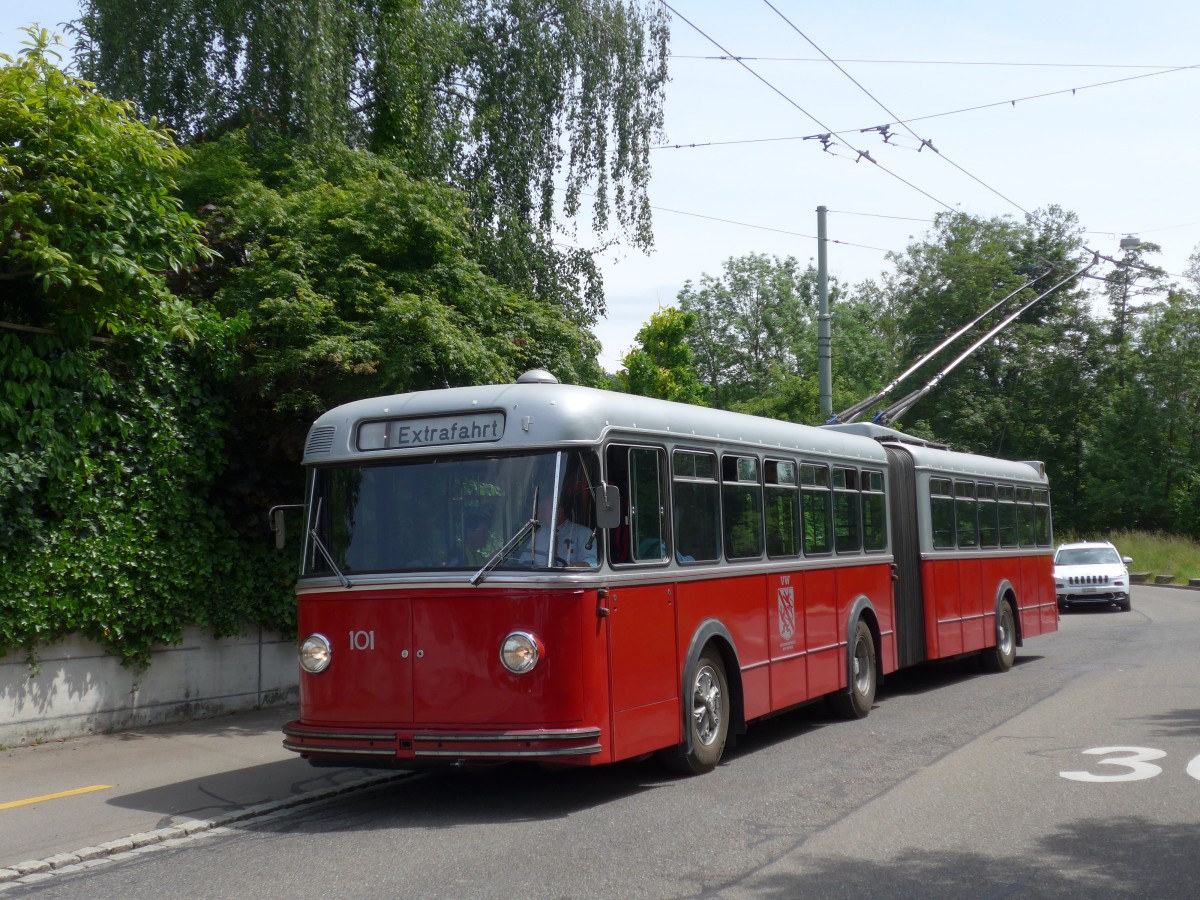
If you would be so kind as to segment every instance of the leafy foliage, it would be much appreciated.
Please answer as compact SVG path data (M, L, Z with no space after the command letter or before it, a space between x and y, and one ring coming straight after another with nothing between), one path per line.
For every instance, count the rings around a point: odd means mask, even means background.
M202 623L219 635L236 633L248 622L288 630L295 622L288 588L296 561L274 554L265 539L256 546L240 542L221 511L208 500L224 468L220 425L227 401L213 391L220 353L200 353L145 331L130 331L116 344L100 349L71 348L61 338L0 333L0 504L7 511L0 524L0 652L20 647L32 655L37 645L76 632L96 640L128 664L146 665L153 644L180 640L185 626Z
M475 262L463 197L455 190L408 176L395 162L372 153L333 146L315 150L286 143L264 152L237 135L198 148L184 185L189 197L221 211L212 238L235 263L223 277L214 300L227 315L247 315L252 328L247 345L247 374L275 411L307 426L312 418L346 399L454 384L491 383L511 380L524 369L539 366L554 370L563 381L593 383L600 375L595 363L596 343L561 310L527 298L496 282Z
M280 134L319 144L338 142L394 156L410 176L454 184L467 193L481 261L496 276L518 290L556 302L585 300L576 311L593 319L603 308L590 254L558 253L549 240L561 215L571 221L589 204L595 228L604 232L613 216L623 235L644 248L650 246L649 151L661 131L667 43L666 12L660 6L610 0L304 0L265 4L240 0L84 0L80 27L86 46L82 69L108 91L133 98L143 112L166 121L189 140L208 139L245 125L256 139Z
M168 292L166 274L203 255L198 225L182 212L171 180L183 156L164 132L138 124L127 105L107 101L48 62L49 36L40 31L19 61L0 69L0 222L0 276L7 284L0 305L6 320L0 333L0 607L0 654L18 646L33 655L38 645L75 631L95 639L130 664L146 664L152 644L178 640L185 625L206 624L219 634L233 633L249 622L287 630L294 620L288 586L295 562L240 539L214 498L222 487L224 434L230 402L229 379L237 367L232 345L244 320L225 319ZM99 326L120 333L99 343L87 340Z
M174 192L173 176L185 157L164 129L137 121L130 103L110 100L98 94L91 84L69 76L53 63L53 40L48 32L27 29L31 39L16 61L4 56L0 79L0 279L6 287L0 307L4 317L81 336L103 329L112 332L137 322L156 321L189 338L194 324L190 309L171 303L162 275L204 255L198 222L182 211Z
M615 387L624 392L686 403L703 404L704 390L692 366L693 354L686 340L695 323L695 315L672 308L657 310L636 336L638 346L627 353L623 359L624 370L617 375Z
M774 373L796 372L804 353L803 328L812 322L815 308L815 273L803 273L794 257L782 259L753 254L727 260L721 277L702 274L698 286L689 281L679 293L680 308L696 319L689 339L704 382L715 405L727 407L739 400L762 395Z
M525 369L544 366L565 382L598 384L597 343L563 308L531 299L489 278L478 263L462 195L452 188L408 176L393 159L336 145L319 148L288 141L254 145L240 133L197 147L182 181L189 204L210 210L209 240L221 250L222 260L196 270L177 290L209 298L225 315L246 322L242 372L231 388L235 397L229 436L229 512L247 536L261 531L261 513L274 502L298 500L301 494L298 460L311 420L336 404L363 397L454 385L513 381Z

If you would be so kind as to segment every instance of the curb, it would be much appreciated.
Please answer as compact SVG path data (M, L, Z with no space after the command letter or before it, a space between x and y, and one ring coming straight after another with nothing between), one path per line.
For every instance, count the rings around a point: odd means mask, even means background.
M251 819L259 818L300 806L312 804L337 796L392 782L414 777L416 773L404 772L379 776L368 776L347 784L256 805L210 819L193 820L151 831L138 833L70 853L62 853L40 860L31 860L0 868L0 893L14 884L29 884L71 871L78 871L135 851L213 831Z
M1188 584L1172 582L1162 583L1152 583L1148 582L1138 585L1144 587L1165 588L1188 591L1195 591L1200 589L1200 580L1196 579L1191 579Z

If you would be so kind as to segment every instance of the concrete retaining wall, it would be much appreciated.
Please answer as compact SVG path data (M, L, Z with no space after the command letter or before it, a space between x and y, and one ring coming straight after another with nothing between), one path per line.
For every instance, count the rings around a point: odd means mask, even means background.
M154 648L152 665L140 674L121 667L119 661L92 642L76 636L38 649L36 670L31 669L22 653L0 657L0 745L16 745L95 732L181 720L296 701L298 689L298 671L294 641L260 630L238 637L215 639L200 628L188 629L180 645Z

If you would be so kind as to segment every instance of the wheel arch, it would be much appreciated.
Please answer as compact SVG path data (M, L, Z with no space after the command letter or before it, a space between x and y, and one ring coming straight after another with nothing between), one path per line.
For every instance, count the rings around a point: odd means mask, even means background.
M723 623L715 619L709 619L702 622L694 632L688 647L682 672L680 706L685 748L690 752L692 748L691 728L687 727L688 719L688 705L687 692L695 677L696 665L705 648L711 644L721 658L730 695L730 721L729 736L746 732L743 686L736 645L732 636Z
M1008 602L1012 608L1015 632L1015 646L1023 646L1023 635L1020 611L1020 606L1018 602L1016 589L1008 579L1002 579L997 588L994 609L995 616L999 617L1003 603Z
M864 594L859 594L852 603L846 621L846 642L849 649L858 621L863 621L870 630L875 646L876 685L882 685L884 676L883 669L883 658L882 635L877 612L871 600ZM848 649L845 660L846 672L846 690L850 690L853 677L853 652Z

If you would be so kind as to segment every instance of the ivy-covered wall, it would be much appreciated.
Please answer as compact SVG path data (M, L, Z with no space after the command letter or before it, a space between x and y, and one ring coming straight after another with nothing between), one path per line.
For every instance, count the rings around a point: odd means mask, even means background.
M186 626L202 625L218 636L235 634L248 623L287 633L294 631L293 581L297 563L294 555L276 550L264 519L260 534L240 534L230 523L230 501L222 477L228 466L223 450L229 400L219 388L232 361L210 345L191 348L144 331L127 331L111 343L72 345L55 336L0 330L0 654L22 648L35 660L38 645L75 633L96 641L129 665L146 666L153 644L178 642Z

